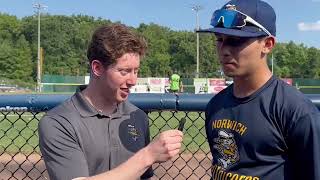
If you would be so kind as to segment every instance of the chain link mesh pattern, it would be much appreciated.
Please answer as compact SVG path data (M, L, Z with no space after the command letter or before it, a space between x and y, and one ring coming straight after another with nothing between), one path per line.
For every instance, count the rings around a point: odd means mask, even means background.
M170 161L163 163L153 165L154 173L153 179L161 179L166 180L175 179L182 180L186 179L195 180L204 179L202 180L210 179L211 175L210 169L211 165L210 159L211 154L206 139L204 124L204 113L200 112L166 111L153 111L148 113L151 139L155 138L159 133L165 130L178 128L179 120L184 116L187 120L184 129L184 137L182 151L180 155ZM16 112L1 112L0 117L0 180L32 180L49 179L39 148L37 127L40 120L44 113Z

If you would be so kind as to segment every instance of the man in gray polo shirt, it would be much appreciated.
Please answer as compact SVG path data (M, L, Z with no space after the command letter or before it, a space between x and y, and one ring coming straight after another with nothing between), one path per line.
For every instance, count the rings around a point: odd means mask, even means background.
M181 131L171 130L163 132L153 141L149 144L149 127L147 115L128 101L129 89L136 84L138 70L140 66L140 59L145 55L146 44L144 40L125 26L120 24L100 26L94 33L87 53L91 70L91 78L88 86L80 87L76 94L59 106L51 110L41 119L39 126L40 148L51 180L91 179L89 180L108 179L124 180L129 179L144 179L149 178L153 175L151 165L156 162L162 162L168 160L179 153L183 136Z

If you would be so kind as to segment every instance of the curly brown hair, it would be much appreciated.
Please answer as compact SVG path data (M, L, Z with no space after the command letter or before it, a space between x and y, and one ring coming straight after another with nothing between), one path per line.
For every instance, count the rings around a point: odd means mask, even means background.
M116 63L116 60L126 53L138 53L142 57L146 54L147 45L145 39L141 36L134 32L126 26L122 24L109 24L107 25L103 25L97 28L93 34L91 41L88 47L87 53L87 57L89 61L90 65L93 60L98 60L103 63L105 67L107 67L112 64Z

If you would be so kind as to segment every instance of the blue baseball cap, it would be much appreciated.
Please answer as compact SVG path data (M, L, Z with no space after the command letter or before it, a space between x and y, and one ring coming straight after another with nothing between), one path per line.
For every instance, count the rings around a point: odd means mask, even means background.
M222 7L214 12L210 24L214 27L207 29L201 29L196 32L205 32L218 33L232 36L243 37L248 37L271 36L269 35L276 36L276 15L274 9L267 3L263 1L259 0L231 0Z

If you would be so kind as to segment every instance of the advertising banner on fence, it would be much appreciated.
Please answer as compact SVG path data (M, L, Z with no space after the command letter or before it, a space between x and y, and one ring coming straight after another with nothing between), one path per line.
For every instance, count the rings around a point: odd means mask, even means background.
M228 86L209 86L208 90L208 94L209 93L217 94L218 93L222 90L226 88Z
M208 93L212 93L216 94L222 90L227 87L226 84L226 83L225 79L219 78L211 78L207 81L209 81Z
M86 85L89 84L90 78L90 76L85 76L85 83Z
M148 82L150 93L164 93L165 91L165 78L156 78L150 77L149 79L148 77Z
M137 85L148 85L148 78L137 78L136 86Z
M135 86L131 87L130 92L133 93L147 93L149 92L148 87L148 79L146 78L138 78Z
M206 78L194 78L195 94L199 94L208 93L208 79Z
M132 87L131 86L130 92L133 93L148 93L149 92L148 87L148 85L136 85Z
M226 83L225 79L221 78L210 78L209 81L209 86L225 86L226 84Z
M138 78L137 81L136 85L131 88L130 91L132 93L165 93L165 88L168 88L169 86L169 79L167 78L162 78L151 77L147 78Z

